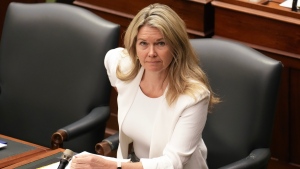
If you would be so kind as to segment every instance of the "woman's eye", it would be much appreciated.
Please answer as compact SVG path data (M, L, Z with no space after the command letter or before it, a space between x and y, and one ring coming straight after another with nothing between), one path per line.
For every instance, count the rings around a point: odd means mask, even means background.
M142 46L146 46L148 44L145 42L140 42L141 47Z
M165 42L158 42L157 45L160 46L165 46Z

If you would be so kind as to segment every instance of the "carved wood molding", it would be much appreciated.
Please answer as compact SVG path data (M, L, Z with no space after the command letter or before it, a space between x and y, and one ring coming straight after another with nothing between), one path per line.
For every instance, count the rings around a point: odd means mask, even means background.
M213 6L227 9L240 12L243 13L245 13L253 15L267 18L280 21L283 22L289 23L291 24L295 24L300 26L300 19L298 19L286 16L281 15L268 12L258 10L240 6L234 5L231 4L218 1L214 1L212 2Z
M79 6L94 10L103 12L118 16L119 16L129 19L133 19L134 17L134 15L129 14L114 10L102 7L101 7L87 3L86 3L79 1L74 1L73 4Z

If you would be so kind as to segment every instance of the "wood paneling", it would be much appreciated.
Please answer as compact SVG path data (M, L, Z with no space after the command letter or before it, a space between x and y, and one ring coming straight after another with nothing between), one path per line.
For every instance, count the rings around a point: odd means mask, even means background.
M161 0L160 3L168 5L178 13L186 23L189 33L191 37L211 37L213 34L214 15L212 6L210 2L212 0ZM125 30L129 23L134 16L138 11L147 6L158 1L153 0L142 0L136 1L120 0L108 1L86 0L75 0L73 4L87 8L98 14L102 17L116 23L119 23Z
M277 159L273 159L271 160L270 161L268 167L268 169L299 169L299 166L293 164L289 164L281 161L275 160Z
M284 66L281 79L281 83L278 98L278 102L274 122L274 126L271 145L272 161L272 166L282 166L294 168L295 167L300 167L300 135L298 134L300 130L300 88L300 26L300 14L289 9L278 6L284 0L274 1L263 1L256 3L251 3L245 0L214 0L212 3L215 9L215 34L214 38L226 38L239 41L273 58L281 61Z
M260 11L256 9L245 7L241 7L236 5L218 1L214 1L216 15L215 20L215 29L216 35L244 42L261 46L267 48L279 50L296 54L300 54L300 33L299 29L300 25L300 18L294 18L286 16L282 16L277 14ZM299 17L300 15L298 14L295 16ZM239 28L237 29L230 29L232 28Z
M291 100L290 105L290 132L290 150L290 162L296 164L300 166L300 133L299 135L300 127L300 62L297 63L299 63L299 67L295 68L291 68L290 73L290 89L291 91L290 96Z

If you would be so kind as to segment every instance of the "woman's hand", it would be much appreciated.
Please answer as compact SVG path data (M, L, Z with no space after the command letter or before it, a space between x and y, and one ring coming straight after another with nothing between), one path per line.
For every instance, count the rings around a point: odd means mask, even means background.
M70 167L72 169L100 169L98 168L105 169L116 169L117 167L117 166L116 162L108 160L105 159L99 156L92 154L83 154L75 156L74 156L71 162Z

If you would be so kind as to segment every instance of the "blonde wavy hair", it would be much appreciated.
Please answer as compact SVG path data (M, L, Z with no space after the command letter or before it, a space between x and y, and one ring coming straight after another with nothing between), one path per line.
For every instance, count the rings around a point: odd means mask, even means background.
M199 66L199 60L190 43L189 40L184 21L170 7L166 5L156 3L148 6L143 9L134 17L125 33L124 40L124 46L128 53L133 64L130 71L125 73L121 71L120 66L117 69L117 77L124 81L129 81L135 78L141 67L139 60L137 60L136 46L137 36L140 28L146 25L156 28L161 31L167 43L170 47L173 55L173 59L168 68L168 76L169 86L166 94L166 98L169 105L175 102L181 94L186 94L196 98L197 92L201 91L203 84L211 93L209 107L211 108L213 104L217 103L219 99L215 97L212 91L207 78L204 72Z

